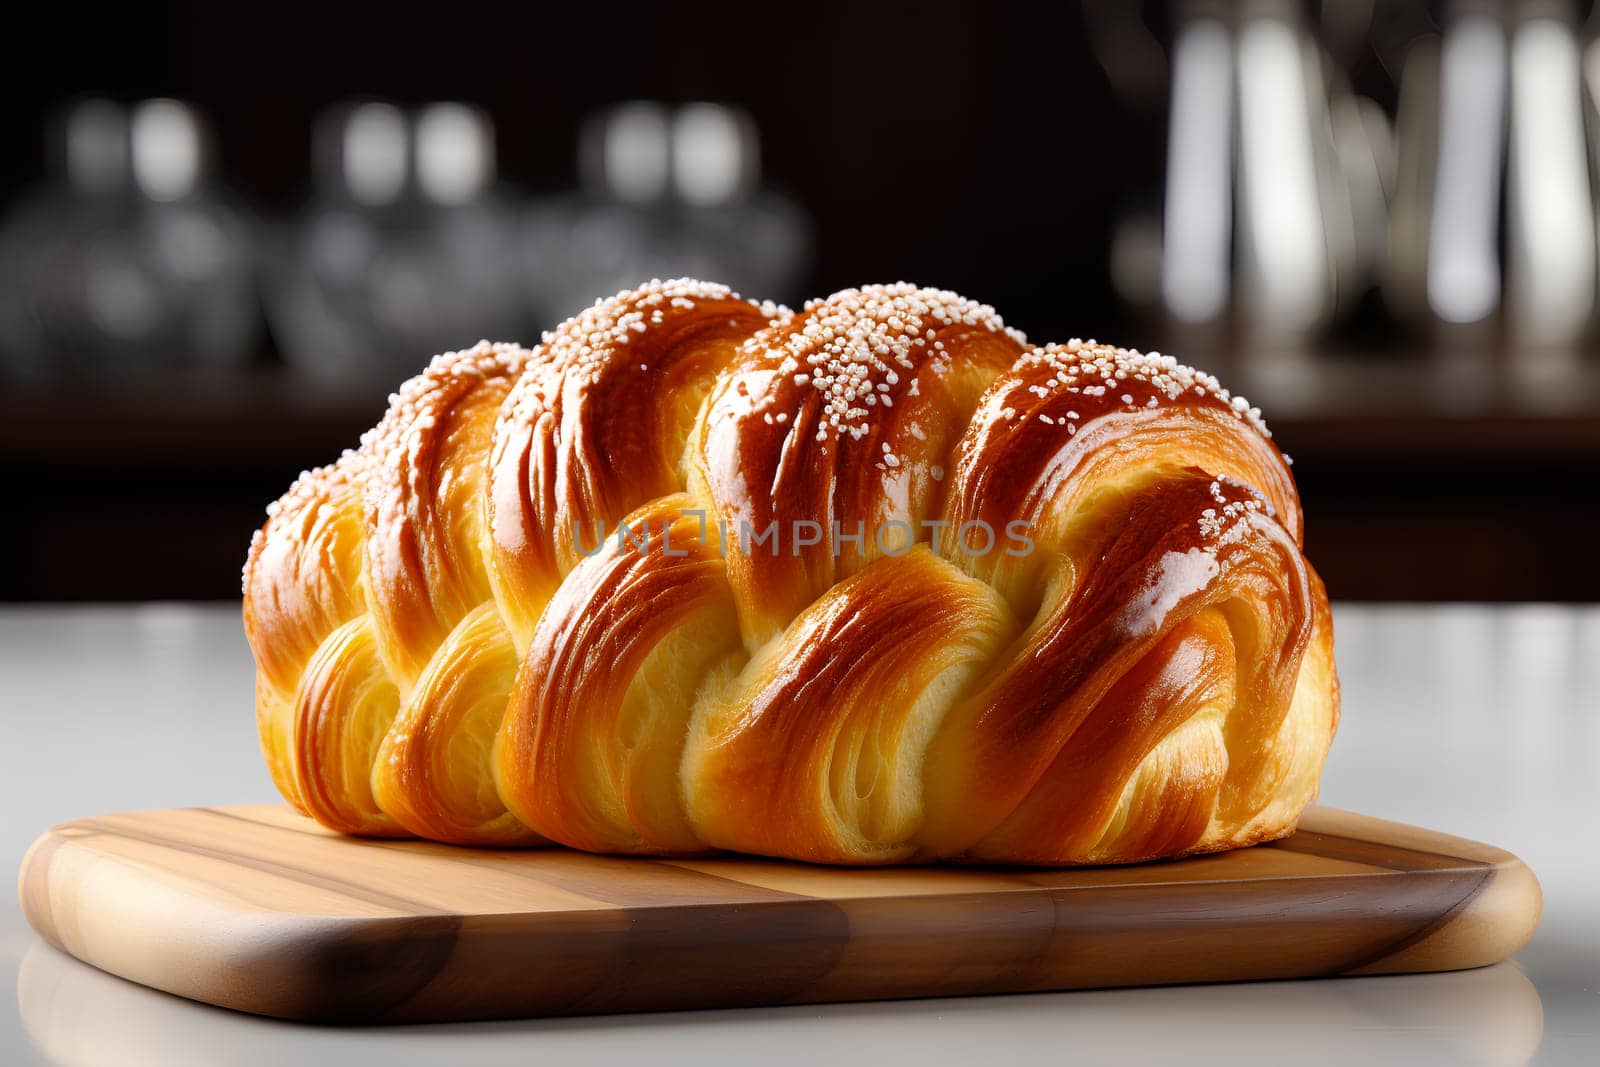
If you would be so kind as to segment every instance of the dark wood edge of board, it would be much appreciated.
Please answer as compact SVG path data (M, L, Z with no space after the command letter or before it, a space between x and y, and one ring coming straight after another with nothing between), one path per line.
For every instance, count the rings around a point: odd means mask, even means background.
M19 870L19 896L28 922L51 945L114 975L195 1000L264 1016L332 1023L415 1022L999 993L1143 985L1458 970L1500 962L1527 943L1537 925L1543 901L1533 871L1509 852L1446 835L1328 809L1312 810L1295 837L1264 845L1367 863L1375 850L1417 858L1368 873L1075 885L1029 884L999 892L781 899L738 904L705 903L529 913L314 918L290 913L256 912L245 944L218 935L228 909L196 893L180 918L145 869L94 849L87 819L56 826L33 843ZM1330 833L1328 825L1354 820L1362 833ZM1138 930L1125 928L1131 902L1137 902ZM95 864L94 878L81 878L83 863Z

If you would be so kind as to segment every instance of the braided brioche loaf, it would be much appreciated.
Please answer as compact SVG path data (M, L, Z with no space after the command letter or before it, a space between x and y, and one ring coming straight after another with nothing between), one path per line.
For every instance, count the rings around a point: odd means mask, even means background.
M399 390L380 424L332 466L306 473L271 510L246 562L244 618L257 665L260 742L276 785L294 806L337 831L481 845L561 844L608 853L688 854L723 849L833 863L878 864L946 859L1036 864L1125 862L1238 847L1288 834L1314 793L1339 712L1326 593L1301 553L1302 517L1290 471L1252 408L1173 359L1087 343L1030 347L989 308L949 293L898 285L844 291L796 312L743 301L724 287L679 279L601 300L529 351L502 343L444 355Z

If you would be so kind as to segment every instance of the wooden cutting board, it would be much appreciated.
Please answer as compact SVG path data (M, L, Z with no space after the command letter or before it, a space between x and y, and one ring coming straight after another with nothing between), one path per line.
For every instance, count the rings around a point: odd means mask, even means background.
M1289 840L1221 855L1137 866L1087 869L959 868L840 869L733 857L674 861L596 856L560 849L501 851L339 837L278 805L131 812L65 823L38 839L22 864L19 893L29 921L47 941L96 967L158 989L229 1008L290 1019L354 1022L449 1020L1460 969L1502 961L1529 940L1540 914L1540 890L1529 868L1509 853L1477 843L1333 809L1312 809Z

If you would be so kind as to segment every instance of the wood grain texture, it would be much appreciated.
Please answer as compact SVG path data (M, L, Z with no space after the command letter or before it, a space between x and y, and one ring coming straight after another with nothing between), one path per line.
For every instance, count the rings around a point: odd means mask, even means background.
M1159 864L1061 870L1006 868L843 869L733 857L673 861L599 856L560 849L502 851L338 836L280 805L143 811L80 820L54 828L36 842L23 862L18 888L29 923L51 944L105 971L192 999L263 1015L328 1022L410 1022L1458 969L1502 961L1527 942L1539 920L1541 897L1532 871L1508 852L1465 840L1328 808L1309 810L1292 838L1255 848Z

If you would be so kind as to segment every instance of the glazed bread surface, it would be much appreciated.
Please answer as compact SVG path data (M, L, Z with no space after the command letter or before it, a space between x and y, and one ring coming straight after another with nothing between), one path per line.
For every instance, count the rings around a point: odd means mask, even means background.
M1302 514L1289 468L1254 408L1175 359L1087 342L1031 346L986 304L905 284L846 290L796 311L742 300L723 286L676 279L603 299L529 349L495 343L441 356L398 391L381 423L333 465L306 473L271 509L245 564L244 619L257 666L256 720L274 783L299 810L339 832L501 846L556 843L593 851L669 855L729 850L845 865L959 861L1053 865L1130 862L1238 847L1287 835L1314 796L1339 709L1327 595L1302 553Z

